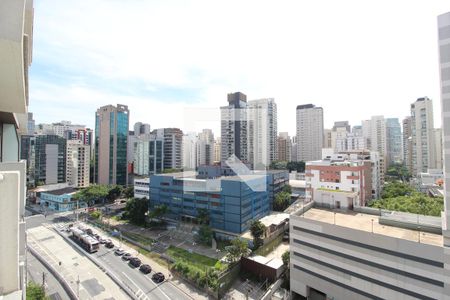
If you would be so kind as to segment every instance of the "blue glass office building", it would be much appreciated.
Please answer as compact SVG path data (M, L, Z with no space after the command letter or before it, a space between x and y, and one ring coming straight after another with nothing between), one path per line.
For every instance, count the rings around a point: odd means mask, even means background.
M128 178L127 151L129 120L129 111L126 105L117 105L117 107L109 105L98 109L96 113L95 138L95 148L94 181L98 184L113 184L126 185Z
M194 220L198 215L198 210L204 208L209 212L211 227L217 232L240 234L248 230L252 220L257 220L269 214L270 210L270 187L268 183L272 176L264 175L250 175L221 177L217 179L196 179L195 174L187 175L179 173L152 175L150 179L150 210L156 206L165 204L170 209L166 217L173 220L184 221Z

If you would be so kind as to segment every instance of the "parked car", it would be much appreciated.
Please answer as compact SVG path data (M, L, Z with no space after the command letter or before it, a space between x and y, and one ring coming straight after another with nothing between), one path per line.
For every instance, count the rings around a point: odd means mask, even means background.
M151 273L152 269L150 265L146 264L142 264L139 269L142 273L147 274Z
M115 250L114 253L119 256L121 256L125 254L125 251L123 249L119 248Z
M88 229L90 228L86 229L86 234L91 235L92 237L93 233L92 229Z
M125 253L122 255L122 259L126 261L131 260L129 259L133 256L129 253Z
M110 249L114 248L114 244L110 241L110 242L105 243L105 246Z
M105 244L107 240L100 236L98 239L98 240L101 244Z
M165 275L160 272L156 272L158 273L153 274L152 279L154 282L159 283L163 282L165 279Z
M130 257L129 264L134 267L139 267L141 264L141 260L139 258L133 257L131 259Z

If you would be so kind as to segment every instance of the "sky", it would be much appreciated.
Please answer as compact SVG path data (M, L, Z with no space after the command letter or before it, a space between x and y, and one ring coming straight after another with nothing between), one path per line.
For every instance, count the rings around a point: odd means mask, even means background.
M437 15L450 11L450 2L441 0L429 1L263 1L229 1L72 0L35 0L33 63L30 70L30 107L37 124L67 120L93 128L96 109L104 105L121 103L130 108L130 128L138 121L150 124L152 129L166 127L179 127L185 131L212 128L216 134L220 133L219 107L227 104L227 93L239 91L245 93L248 100L274 97L278 108L278 131L295 134L296 105L311 103L323 107L325 128L331 128L334 121L348 120L354 126L374 115L402 118L410 114L409 107L418 97L429 96L434 102L435 126L440 126L440 106L437 37Z

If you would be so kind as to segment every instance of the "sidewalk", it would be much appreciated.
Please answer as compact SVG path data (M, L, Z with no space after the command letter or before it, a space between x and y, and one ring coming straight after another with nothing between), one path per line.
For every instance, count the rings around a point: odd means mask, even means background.
M27 230L28 238L28 242L44 259L64 277L74 291L79 294L79 299L130 299L114 282L87 258L76 251L68 244L56 233L45 227L41 226Z
M162 272L166 278L170 278L169 283L171 284L187 295L193 299L199 300L208 299L208 296L204 295L204 292L200 291L194 287L188 285L183 281L173 277L170 271L156 262L144 255L139 253L138 251L122 242L121 243L119 238L115 237L108 236L106 232L97 227L91 225L87 223L81 223L86 227L90 228L94 231L113 240L114 245L123 249L128 252L137 257L141 260L143 264L149 264L154 272Z

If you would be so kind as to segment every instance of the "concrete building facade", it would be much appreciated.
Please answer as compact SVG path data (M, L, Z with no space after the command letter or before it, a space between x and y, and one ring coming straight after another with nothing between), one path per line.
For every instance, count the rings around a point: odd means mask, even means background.
M66 181L71 185L75 187L83 188L89 186L90 170L90 146L85 144L80 140L67 140L67 151L66 158L67 156L66 169Z
M402 136L401 127L398 118L386 118L386 137L387 159L386 163L387 167L392 166L390 165L402 163Z
M247 96L240 92L228 94L227 98L228 102L228 106L224 106L220 108L221 112L221 161L223 162L234 155L243 162L248 162L249 159L248 154L248 146L247 142L248 136L247 113L246 106L247 108Z
M281 161L287 161L287 162L291 161L292 151L292 144L291 139L287 132L280 132L277 139L277 156L276 160Z
M28 69L32 61L33 29L33 21L34 9L32 0L5 0L0 2L0 138L0 254L0 298L7 300L26 299L26 227L24 218L26 193L26 162L20 159L20 135L28 134L28 116L29 92Z
M412 175L415 176L422 172L426 172L429 168L434 169L435 167L435 156L436 154L434 136L435 138L434 129L434 124L432 100L426 96L418 99L411 106L411 122L412 144Z
M298 105L296 109L296 126L297 148L297 161L309 161L321 159L321 151L323 147L324 126L323 119L323 109L312 104L307 104L305 105Z
M402 134L403 140L403 163L410 173L412 174L413 170L412 163L412 128L411 117L409 116L402 120L402 126L403 130Z
M277 106L273 98L266 99L252 100L247 102L247 122L248 138L247 142L248 146L248 154L249 162L253 167L255 169L265 169L270 166L271 162L276 161L277 143Z

